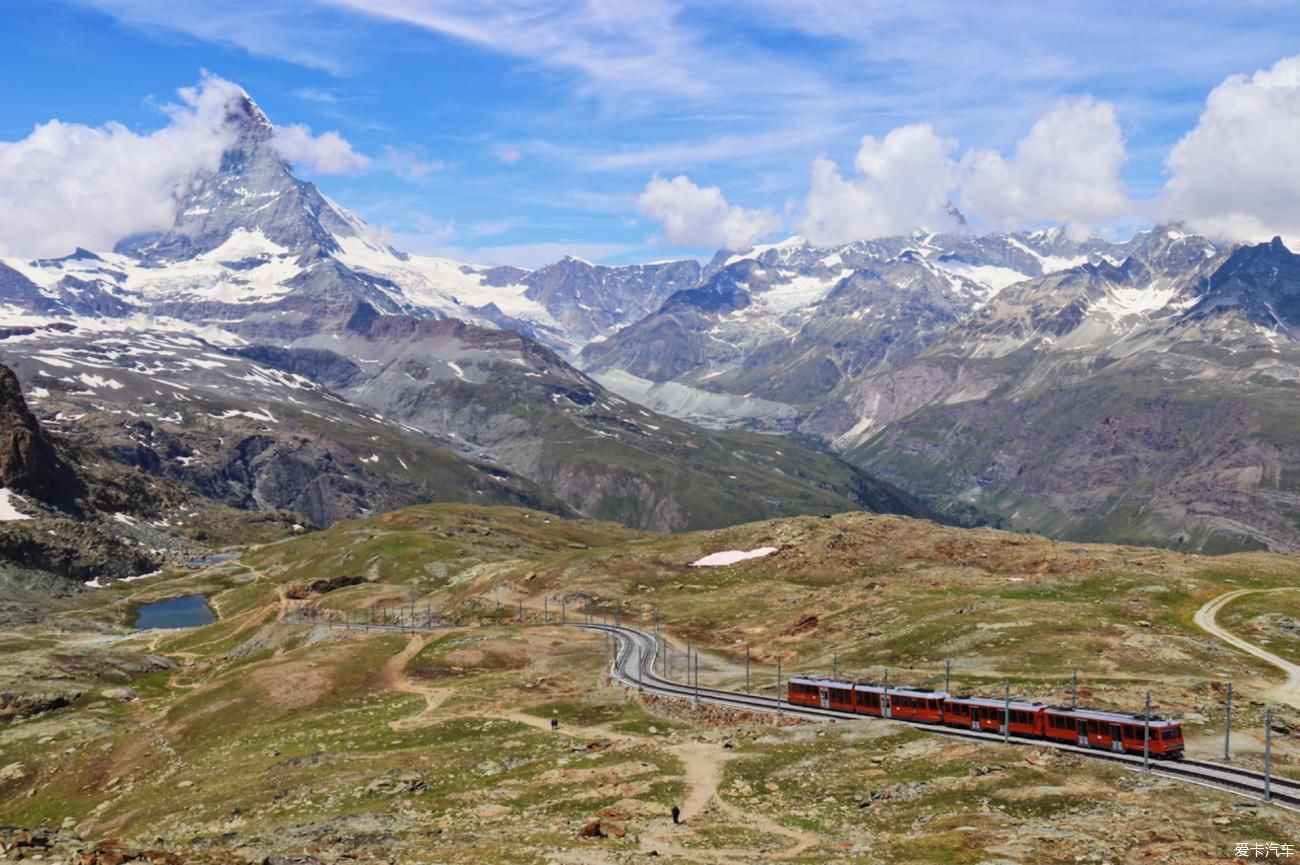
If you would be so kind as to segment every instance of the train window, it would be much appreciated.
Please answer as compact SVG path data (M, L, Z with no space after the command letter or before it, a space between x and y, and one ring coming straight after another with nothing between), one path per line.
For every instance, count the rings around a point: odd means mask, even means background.
M1170 740L1178 738L1180 734L1180 729L1175 727L1176 728L1168 728L1162 731L1160 737L1164 740Z

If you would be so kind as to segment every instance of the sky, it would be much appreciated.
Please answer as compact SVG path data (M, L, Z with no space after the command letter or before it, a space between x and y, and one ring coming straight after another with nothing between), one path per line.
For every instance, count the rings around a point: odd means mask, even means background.
M570 254L608 264L696 256L798 233L821 245L951 225L950 201L980 230L1066 225L1073 231L1123 234L1167 218L1236 240L1300 234L1300 4L1259 0L972 4L917 0L491 0L39 0L0 0L0 85L0 255L62 255L70 244L102 248L128 227L163 224L184 172L210 168L225 139L213 101L235 84L249 93L278 126L277 145L301 175L379 229L400 249L482 262L534 266Z

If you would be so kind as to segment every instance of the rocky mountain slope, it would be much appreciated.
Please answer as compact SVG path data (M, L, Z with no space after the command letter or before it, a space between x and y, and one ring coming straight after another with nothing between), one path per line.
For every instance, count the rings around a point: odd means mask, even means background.
M1147 234L1120 265L1096 264L1013 286L908 364L848 384L806 421L804 428L838 440L849 458L915 488L934 503L964 501L1004 518L1008 524L1072 538L1155 542L1208 551L1266 546L1286 550L1300 545L1299 414L1292 394L1300 372L1300 353L1286 316L1292 315L1297 257L1278 242L1229 251L1170 227Z
M919 514L930 511L834 457L770 437L707 432L632 405L584 375L528 334L546 334L557 345L586 341L640 315L699 276L695 262L603 269L572 258L533 273L408 256L388 248L363 224L295 177L271 145L271 124L249 98L232 101L227 121L236 135L218 171L189 185L170 231L126 240L112 253L77 252L60 260L10 261L3 273L6 323L0 354L19 369L41 411L92 448L236 507L290 509L319 524L425 501L507 502L581 513L657 530L715 526L748 518L864 507Z
M588 344L581 354L585 370L614 390L659 409L703 423L791 429L843 382L905 363L986 303L1007 285L1117 253L1112 245L1095 239L1079 243L1057 230L1010 235L961 233L888 238L826 249L814 247L798 238L740 253L720 252L706 268L701 286L672 295L658 311L603 341Z
M0 364L0 620L8 619L17 598L31 590L68 592L87 582L105 582L155 571L166 562L176 562L207 551L206 541L230 542L217 526L231 526L230 515L180 486L103 457L43 427L25 402L16 374ZM294 517L284 513L269 513L263 521L275 535L289 533ZM230 533L247 540L267 533L236 517L245 526Z

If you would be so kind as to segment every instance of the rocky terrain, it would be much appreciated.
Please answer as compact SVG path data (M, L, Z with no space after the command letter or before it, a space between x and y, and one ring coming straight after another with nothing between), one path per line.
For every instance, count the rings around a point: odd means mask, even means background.
M1202 239L1167 230L1152 235L1119 267L1101 263L1013 286L910 363L847 385L807 423L838 439L848 458L909 487L934 503L964 500L1012 525L1070 538L1155 543L1211 552L1256 547L1294 549L1300 511L1294 410L1289 393L1300 359L1280 311L1284 309L1296 256L1277 243L1220 253Z
M0 826L0 849L45 861L320 862L641 861L717 862L1202 861L1229 859L1237 840L1286 840L1300 827L1288 811L1050 751L959 742L878 721L829 725L783 722L638 695L607 682L603 639L554 621L562 598L571 613L588 602L646 623L658 611L676 659L689 642L701 652L701 680L737 687L750 648L755 689L770 689L778 656L786 670L875 676L886 665L895 683L932 684L952 658L954 687L980 693L1010 676L1017 695L1059 700L1069 685L1068 663L1079 664L1082 701L1101 707L1132 709L1151 688L1157 711L1181 718L1193 755L1212 756L1220 746L1223 684L1235 683L1237 760L1258 765L1263 706L1279 679L1271 668L1219 644L1191 623L1201 603L1231 588L1288 586L1295 563L1288 557L1259 553L1211 559L1146 548L1062 545L1037 537L862 514L771 521L670 537L517 509L419 506L260 547L235 560L118 586L64 602L56 615L5 630L7 691L63 682L62 698L0 728ZM299 603L378 618L412 606L437 610L455 625L436 634L373 633L274 622L284 597L323 574L357 576ZM120 617L134 606L179 593L206 593L220 620L197 630L129 632ZM1300 774L1293 708L1280 708L1272 748L1277 771ZM691 568L706 553L762 546L778 552L728 567Z
M182 561L208 551L207 541L227 544L232 521L257 536L279 536L289 531L293 516L272 511L254 519L227 516L220 508L180 487L118 463L93 456L72 441L47 431L29 409L13 371L0 364L0 499L0 621L11 620L33 603L32 593L43 602L48 594L68 594L86 583L133 577L158 570L164 563ZM198 522L210 526L210 534L183 529L184 520L202 515Z

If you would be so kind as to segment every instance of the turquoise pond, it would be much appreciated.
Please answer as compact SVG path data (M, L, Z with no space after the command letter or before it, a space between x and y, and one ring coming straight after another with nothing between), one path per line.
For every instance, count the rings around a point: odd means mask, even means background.
M134 628L139 629L170 629L194 627L209 624L215 621L215 617L204 595L192 595L169 599L142 606L138 610Z

